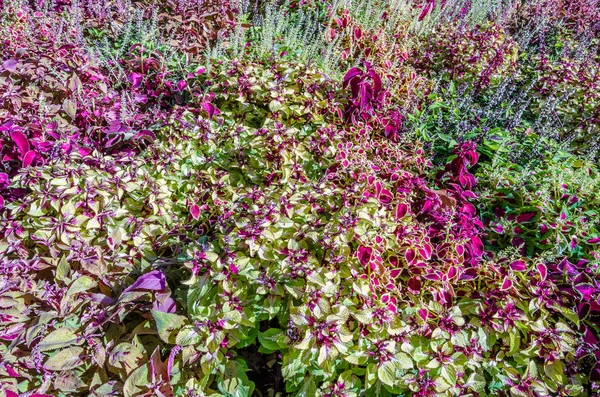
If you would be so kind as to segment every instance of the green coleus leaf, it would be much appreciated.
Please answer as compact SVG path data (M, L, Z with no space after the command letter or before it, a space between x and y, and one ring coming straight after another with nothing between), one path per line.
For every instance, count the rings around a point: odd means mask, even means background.
M127 372L129 372L133 369L138 368L145 356L143 350L138 346L134 344L126 342L122 342L110 351L108 358L108 363L112 366L119 369L123 369Z
M147 365L142 365L133 371L127 379L124 384L123 389L123 393L124 397L134 397L146 392L147 388L151 381L150 374Z
M400 352L395 355L395 357L397 361L397 365L400 369L409 370L407 369L412 369L414 365L413 361L409 355L403 352Z
M38 344L38 348L41 352L63 348L71 345L83 343L83 338L79 338L76 334L74 329L64 327L66 328L60 328L52 332L43 338Z
M89 276L83 276L76 278L70 286L67 292L67 295L72 295L78 293L87 291L96 287L97 286L97 282Z
M544 367L544 372L548 377L557 382L561 384L564 373L564 368L561 360L556 360L550 364L545 362Z
M258 338L261 345L267 349L272 351L276 351L280 349L285 347L285 343L278 342L286 337L285 336L282 330L276 328L272 328L266 331L258 333Z
M480 393L484 392L485 390L486 382L485 377L478 373L472 373L469 377L466 384L468 386L474 391Z
M368 388L365 392L365 397L390 397L393 395L386 389L385 384L378 380L375 383L372 387Z
M230 361L225 364L225 368L222 374L218 378L217 384L220 391L227 397L250 397L254 390L255 384L248 379L246 372L248 369L247 364L242 360L236 360L234 361Z
M204 337L198 333L196 329L191 325L186 325L181 328L176 337L176 344L180 346L188 346L197 344L201 342Z
M83 360L82 358L84 351L83 347L74 346L59 351L48 359L44 364L44 368L48 370L55 371L64 371L72 369L77 367L83 364Z
M386 361L380 365L377 371L377 374L380 381L389 386L394 386L396 379L396 371L397 367L395 362L390 361Z
M177 331L187 322L187 318L183 316L175 314L167 313L155 310L152 310L152 314L155 320L157 329L159 335L162 340L168 343L175 344L176 340Z

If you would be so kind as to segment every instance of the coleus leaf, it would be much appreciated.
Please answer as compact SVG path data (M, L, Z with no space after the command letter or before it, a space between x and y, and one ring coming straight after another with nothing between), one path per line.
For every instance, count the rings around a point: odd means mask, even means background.
M598 291L592 284L587 283L583 283L575 286L575 290L581 295L581 297L584 301L588 301L592 299L595 293L599 292Z
M511 262L510 267L511 269L517 271L522 272L527 270L527 267L524 261L518 260Z
M128 292L149 290L150 291L163 291L166 287L166 279L163 273L159 270L155 270L141 276L130 286L123 291L124 293Z
M3 62L2 65L4 69L9 71L12 72L16 71L17 62L16 60L11 58L12 59L8 59Z
M185 324L187 322L187 318L183 316L175 314L162 312L156 310L152 310L152 315L155 320L158 333L160 337L164 342L174 344L176 343L176 337L178 330L182 328Z
M355 67L349 70L346 74L343 79L343 88L346 88L351 80L352 80L356 77L361 75L364 72L360 69L361 68Z
M198 205L194 204L190 206L190 213L195 220L198 220L200 215L200 208Z
M432 11L435 4L436 3L432 0L428 0L430 1L423 7L422 11L418 18L418 21L421 21Z
M37 154L35 151L31 150L30 150L23 156L22 165L23 167L27 167L31 165L35 160L37 156Z
M84 347L74 346L59 351L54 355L47 360L44 364L44 368L48 370L57 371L64 371L76 368L84 363L82 357L84 354Z
M19 131L13 131L10 133L11 137L19 149L21 156L25 156L30 149L30 146L29 141L25 136L24 134Z
M139 88L144 77L139 73L134 72L128 75L128 80L132 85L133 88Z
M208 102L204 102L202 105L203 109L207 112L210 119L212 119L213 116L216 115L220 114L220 112L218 108L217 108L212 104Z

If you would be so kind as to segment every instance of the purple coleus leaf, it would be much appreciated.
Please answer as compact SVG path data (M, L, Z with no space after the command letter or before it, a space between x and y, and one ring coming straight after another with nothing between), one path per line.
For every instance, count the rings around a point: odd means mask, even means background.
M373 249L369 247L362 246L358 248L357 255L358 258L360 263L364 266L366 266L370 263L372 255Z
M401 203L397 205L396 212L395 211L396 218L400 219L404 217L407 214L408 210L408 206L405 204Z
M17 62L15 59L6 59L8 60L4 61L2 65L4 69L10 71L10 72L14 72L16 70Z
M153 303L153 309L157 311L168 313L176 313L176 304L172 297L170 292L166 292L164 293L156 293L156 299Z
M536 213L534 212L527 212L529 213L524 213L519 215L516 217L516 221L519 223L528 222L532 220L536 215Z
M510 267L512 270L522 272L527 270L527 267L524 261L518 260L514 261L510 264Z
M208 102L204 102L202 105L203 109L207 112L210 119L212 119L213 116L216 115L220 114L220 112L218 108L217 108L212 104Z
M586 343L594 345L598 343L599 341L598 339L592 330L589 326L585 326L585 330L583 340Z
M594 238L588 239L587 242L589 244L599 244L600 242L600 237L596 237Z
M501 286L501 291L505 291L513 287L513 283L514 282L507 277L505 277Z
M435 4L435 2L430 0L424 7L422 10L421 14L419 16L418 21L422 21L433 9Z
M592 284L583 283L585 284L580 284L575 286L575 290L579 293L584 301L589 301L593 298L594 294L598 291L597 290Z
M25 136L24 134L19 131L14 131L10 133L11 137L19 149L21 156L25 156L28 151L30 150L30 146L29 141Z
M547 274L547 267L543 264L538 264L536 267L538 271L538 275L539 274L542 281L546 280Z
M146 290L155 291L163 291L166 287L166 279L163 273L158 270L154 270L139 277L133 284L123 291L123 293L137 291L142 291Z
M30 150L23 156L22 165L23 167L27 167L33 163L36 159L37 158L37 154L35 151L31 150Z
M186 89L188 85L187 81L183 80L182 80L177 83L177 89L180 93L181 92L185 89Z
M343 79L343 88L346 88L350 82L352 80L356 77L362 74L363 72L360 68L354 67L349 70L346 74Z
M133 88L137 88L141 86L141 83L143 79L143 77L141 74L134 72L130 74L129 73L128 80L132 85Z
M195 220L198 220L200 216L200 208L198 205L194 204L190 206L190 213Z
M412 294L417 295L419 294L422 286L422 284L421 280L417 277L414 276L409 279L407 283L408 289Z
M477 236L472 236L471 239L471 249L474 256L481 256L483 253L484 247L483 243L479 237Z
M155 141L156 140L156 136L152 131L148 130L142 130L136 135L136 139L141 140L145 140L151 143Z

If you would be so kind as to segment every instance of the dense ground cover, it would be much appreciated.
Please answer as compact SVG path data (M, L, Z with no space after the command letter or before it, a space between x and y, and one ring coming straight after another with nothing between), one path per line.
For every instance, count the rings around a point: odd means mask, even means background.
M245 1L0 0L0 390L9 397L124 396L594 396L600 394L600 243L598 145L600 122L600 3L594 0L492 0Z

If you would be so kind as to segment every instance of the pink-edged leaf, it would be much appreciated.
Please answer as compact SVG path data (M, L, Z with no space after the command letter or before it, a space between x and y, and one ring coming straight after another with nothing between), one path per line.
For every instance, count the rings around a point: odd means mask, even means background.
M385 189L384 188L379 196L379 201L383 204L388 204L392 201L393 197L391 192L389 190Z
M408 280L407 285L409 290L412 294L416 295L420 292L422 285L421 280L417 277L412 277Z
M475 268L466 268L461 274L459 278L461 280L472 280L476 278L478 273L477 269Z
M448 271L447 275L448 279L451 279L455 277L458 273L458 271L456 267L453 266L449 268Z
M346 88L349 82L356 77L362 74L363 72L360 68L354 67L349 70L346 74L343 79L343 88Z
M600 242L600 237L594 237L596 238L592 238L588 240L587 241L588 244L599 244Z
M405 257L406 261L409 265L414 263L416 256L416 254L414 250L412 249L408 249L405 254Z
M190 213L195 220L198 220L200 215L200 208L198 205L194 204L190 206Z
M401 203L397 206L395 214L396 218L400 219L404 217L407 214L408 210L408 206L405 204Z
M167 364L167 370L168 380L170 380L170 375L171 375L174 362L176 355L183 349L179 346L176 346L172 348L170 353L169 356Z
M507 277L505 277L502 284L501 289L503 291L505 291L511 288L512 288L513 284L512 280L511 280Z
M37 154L35 151L31 150L30 150L23 156L22 165L23 167L27 167L31 165L35 160L37 156Z
M441 280L441 276L439 274L435 273L428 273L423 276L423 277L428 280L433 281L437 281Z
M166 279L163 273L158 270L154 270L139 277L133 284L122 292L141 291L145 290L158 291L163 291L166 287Z
M373 249L370 247L361 246L358 248L357 255L359 262L364 266L366 266L371 260Z
M24 134L19 131L14 131L10 133L11 137L19 149L21 156L23 156L30 150L30 146L29 141L25 136Z
M542 281L546 280L547 276L547 267L543 264L538 264L536 267Z
M419 309L417 313L422 319L426 321L429 316L430 316L428 310L426 309Z
M393 303L389 303L387 306L388 310L389 310L395 314L397 314L398 310L397 305Z
M369 74L373 81L373 94L376 99L378 95L381 90L382 86L382 82L380 77L374 70L370 70Z
M513 261L510 265L510 268L515 271L520 271L518 272L526 271L527 269L527 267L524 261L519 260L515 260L517 261Z

